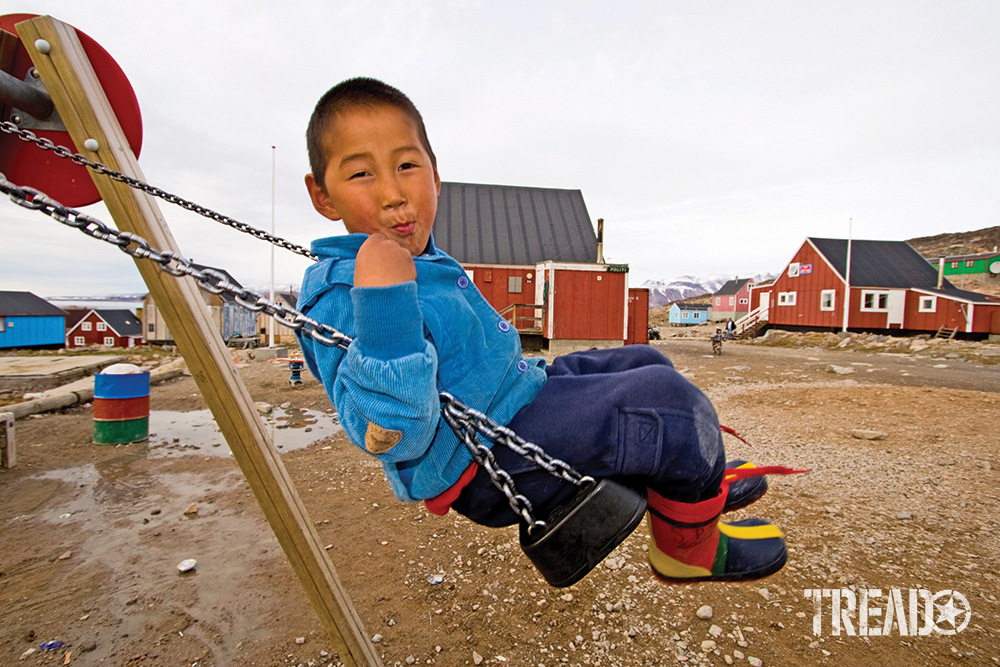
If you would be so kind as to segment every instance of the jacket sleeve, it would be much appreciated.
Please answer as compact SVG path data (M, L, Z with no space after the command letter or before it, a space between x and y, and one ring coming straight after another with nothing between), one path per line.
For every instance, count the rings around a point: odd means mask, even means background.
M354 287L350 290L356 336L336 371L333 399L341 422L351 440L385 463L395 463L416 459L427 451L435 435L440 419L440 404L437 383L437 354L433 345L425 338L423 320L417 298L417 286L414 281L386 287Z

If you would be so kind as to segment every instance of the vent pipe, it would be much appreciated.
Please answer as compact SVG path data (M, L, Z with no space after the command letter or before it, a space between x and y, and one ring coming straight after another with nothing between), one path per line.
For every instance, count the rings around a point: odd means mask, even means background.
M944 269L945 257L941 257L939 260L938 268L937 289L942 289Z
M601 264L606 264L603 254L603 236L604 222L603 218L598 218L597 223L597 254L596 263Z

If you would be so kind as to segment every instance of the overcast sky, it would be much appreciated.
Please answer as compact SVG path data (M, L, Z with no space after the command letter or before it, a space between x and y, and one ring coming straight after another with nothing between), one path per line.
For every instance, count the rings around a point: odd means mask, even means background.
M375 76L400 88L412 98L424 116L444 181L580 189L592 219L606 219L605 257L631 266L631 285L683 275L778 273L807 236L846 238L851 223L854 238L895 240L995 226L1000 208L1000 2L948 2L583 2L408 1L283 3L267 2L20 0L13 11L51 14L90 35L112 55L129 77L142 109L145 136L139 164L149 182L255 226L271 227L272 144L276 148L276 232L299 244L343 230L312 211L302 182L307 168L303 134L313 104L327 88L352 75ZM145 292L131 258L42 216L0 201L0 290L29 290L43 296ZM161 207L184 254L198 262L224 267L245 285L268 285L270 246L163 203ZM308 260L277 250L277 286L297 285ZM84 210L111 223L100 203Z

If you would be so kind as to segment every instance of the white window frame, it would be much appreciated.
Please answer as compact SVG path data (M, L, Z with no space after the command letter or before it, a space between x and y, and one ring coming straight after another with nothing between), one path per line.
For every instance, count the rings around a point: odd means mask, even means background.
M919 301L918 312L936 312L936 304L937 296L923 296L923 295L919 297Z
M81 325L81 330L84 331L91 331L92 329L92 323L90 322L82 322Z
M950 262L950 267L951 269L955 269L959 268L959 262L957 261L954 261Z
M115 338L112 336L107 336L105 337L104 338L104 343L102 343L106 346L113 347L115 346Z
M96 330L100 332L108 331L107 330L107 326L105 322L97 322L96 325Z
M820 309L822 311L831 311L835 310L836 300L836 290L821 290Z
M721 297L716 297L715 300L715 306L717 307L721 306Z
M748 304L749 303L749 299L747 298L740 298L739 303L742 305Z
M729 299L729 305L731 306L735 305L735 298L734 296L730 296Z
M889 308L889 292L878 290L862 290L861 297L861 312L888 312ZM874 301L874 305L867 304L870 296Z
M778 292L778 306L794 306L796 303L796 292L792 291L793 292Z
M796 277L799 275L800 263L789 263L787 273L788 277Z
M682 319L688 319L689 315L689 312L687 311L682 311L681 315Z
M74 339L74 345L81 346L86 344L85 341L85 337L81 336L75 336Z
M508 293L515 293L519 294L523 292L522 276L508 276Z

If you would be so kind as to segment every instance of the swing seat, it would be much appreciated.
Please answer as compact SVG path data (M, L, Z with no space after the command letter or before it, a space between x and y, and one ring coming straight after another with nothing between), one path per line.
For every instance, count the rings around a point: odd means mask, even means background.
M581 489L566 503L555 509L547 519L545 528L531 533L526 523L520 523L520 545L524 552L551 586L561 588L573 585L585 576L630 535L644 517L647 503L644 489L636 489L608 479L602 479Z

